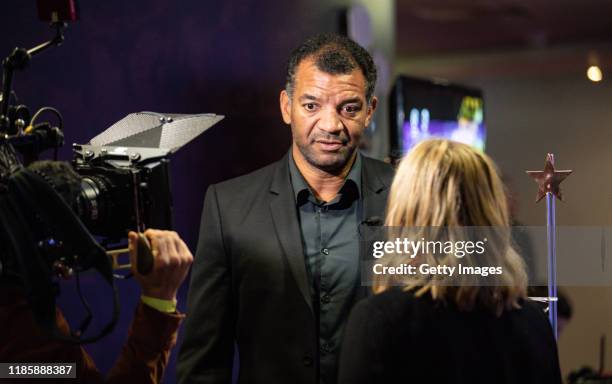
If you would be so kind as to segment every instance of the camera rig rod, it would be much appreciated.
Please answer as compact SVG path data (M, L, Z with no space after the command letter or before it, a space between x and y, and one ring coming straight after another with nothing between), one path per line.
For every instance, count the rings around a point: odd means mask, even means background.
M3 84L1 97L0 114L0 134L5 134L9 127L10 123L8 114L10 94L12 85L13 74L15 70L22 70L27 67L32 57L35 56L52 47L61 45L64 40L64 31L67 26L65 22L55 22L51 24L56 28L56 34L54 38L30 49L26 49L17 47L13 51L9 56L2 61L3 71Z

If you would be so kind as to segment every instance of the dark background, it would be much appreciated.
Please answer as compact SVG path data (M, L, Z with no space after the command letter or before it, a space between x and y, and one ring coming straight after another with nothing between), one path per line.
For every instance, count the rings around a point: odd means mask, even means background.
M340 9L327 1L315 5L307 1L263 1L243 0L239 2L189 0L177 2L158 0L113 1L80 1L80 21L69 26L64 44L34 58L27 70L15 74L13 88L21 102L29 106L32 112L43 106L54 106L63 114L66 144L60 153L62 160L71 160L71 143L84 143L129 113L143 110L174 113L214 113L227 116L223 121L189 144L172 158L172 183L174 202L175 228L195 254L203 196L209 184L243 174L280 158L290 148L290 130L282 121L278 105L279 93L284 84L286 61L291 49L309 35L319 32L334 32L338 29ZM0 57L6 57L16 46L30 48L51 38L53 33L46 23L39 21L34 0L4 0L0 12ZM112 365L123 343L139 293L136 281L119 281L122 311L121 319L113 333L98 343L86 347L102 371L107 371ZM99 327L110 314L110 291L92 274L83 277L84 290L97 316L92 328ZM74 293L74 283L69 282L63 286L60 304L72 325L76 326L83 313ZM176 347L166 374L166 382L175 382ZM184 309L186 289L185 283L178 301Z

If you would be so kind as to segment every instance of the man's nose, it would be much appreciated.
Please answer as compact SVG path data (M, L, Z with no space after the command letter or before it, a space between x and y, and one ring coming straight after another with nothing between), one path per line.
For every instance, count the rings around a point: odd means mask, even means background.
M331 108L325 108L322 112L322 114L318 122L317 127L323 131L332 134L337 134L343 130L343 123L339 117L338 113L335 109L330 107Z

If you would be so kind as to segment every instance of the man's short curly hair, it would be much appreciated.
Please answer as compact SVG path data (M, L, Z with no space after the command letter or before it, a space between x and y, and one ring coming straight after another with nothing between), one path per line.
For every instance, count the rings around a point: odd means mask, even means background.
M295 83L295 73L300 62L307 58L313 58L316 66L320 70L324 72L336 75L349 73L358 67L361 70L366 80L366 99L369 104L374 93L377 76L376 66L370 54L365 49L355 42L347 37L335 34L319 34L308 39L293 50L289 58L287 66L286 90L291 99Z

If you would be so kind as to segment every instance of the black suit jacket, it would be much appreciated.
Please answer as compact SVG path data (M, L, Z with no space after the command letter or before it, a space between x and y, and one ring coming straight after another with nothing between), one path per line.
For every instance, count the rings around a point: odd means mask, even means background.
M235 342L239 356L239 383L317 383L316 371L317 341L314 316L294 195L291 184L288 164L289 158L287 154L283 159L250 174L210 186L206 194L202 216L199 241L192 272L184 337L177 367L179 383L231 383ZM387 196L393 175L392 166L363 156L362 169L362 218L384 217Z

